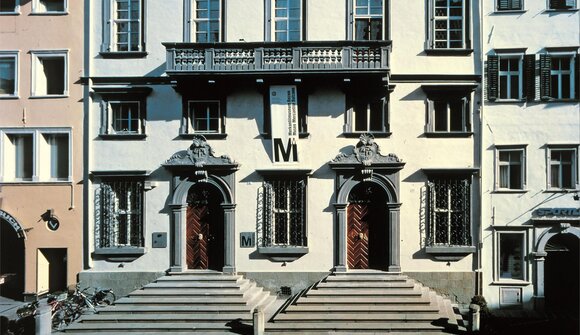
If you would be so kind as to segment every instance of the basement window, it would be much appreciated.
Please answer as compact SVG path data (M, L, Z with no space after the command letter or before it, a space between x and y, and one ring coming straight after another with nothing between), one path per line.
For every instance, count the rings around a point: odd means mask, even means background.
M67 51L31 51L33 60L32 69L33 74L32 83L32 89L31 96L36 97L59 96L63 96L68 95L67 64Z

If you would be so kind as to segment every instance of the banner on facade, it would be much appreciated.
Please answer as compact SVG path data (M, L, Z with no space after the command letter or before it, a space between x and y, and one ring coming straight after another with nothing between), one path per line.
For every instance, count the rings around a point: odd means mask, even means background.
M270 93L271 128L272 148L273 163L298 163L298 117L297 94L297 86L289 85L284 86L270 86Z

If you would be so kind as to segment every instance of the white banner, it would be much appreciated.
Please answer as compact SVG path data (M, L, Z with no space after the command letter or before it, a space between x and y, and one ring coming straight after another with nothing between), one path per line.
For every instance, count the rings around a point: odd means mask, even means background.
M298 117L297 94L296 86L290 85L285 86L270 86L270 93L271 127L272 151L273 163L298 163L298 152L297 148L298 138Z

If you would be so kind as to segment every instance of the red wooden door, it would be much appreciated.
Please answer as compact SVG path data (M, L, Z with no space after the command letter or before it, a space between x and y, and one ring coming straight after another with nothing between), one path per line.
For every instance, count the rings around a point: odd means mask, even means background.
M348 205L347 214L347 240L348 244L347 259L349 269L369 269L369 224L367 220L369 212L369 204L365 203L352 203Z
M209 207L206 205L197 205L189 205L186 212L186 219L187 223L186 228L186 259L188 269L208 269L209 263L208 241L210 237L209 224L208 220L209 216Z

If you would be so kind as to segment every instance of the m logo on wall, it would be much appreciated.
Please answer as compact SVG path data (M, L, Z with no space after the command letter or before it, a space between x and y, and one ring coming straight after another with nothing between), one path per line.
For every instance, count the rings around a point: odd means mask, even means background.
M298 152L297 148L298 130L298 117L297 94L296 86L290 85L285 86L270 86L270 93L271 127L273 158L273 163L298 163Z

